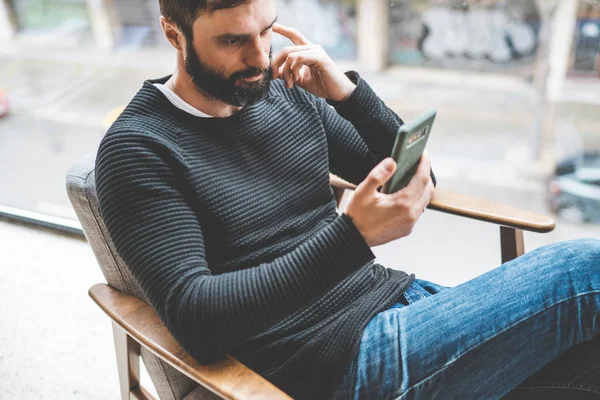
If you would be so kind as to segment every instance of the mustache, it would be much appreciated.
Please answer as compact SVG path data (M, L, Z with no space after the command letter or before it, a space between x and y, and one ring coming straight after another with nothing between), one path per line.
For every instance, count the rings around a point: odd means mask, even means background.
M268 66L270 67L264 69L252 68L243 71L237 72L231 75L230 80L234 81L241 78L251 78L260 75L264 76L270 74L272 70L272 66Z

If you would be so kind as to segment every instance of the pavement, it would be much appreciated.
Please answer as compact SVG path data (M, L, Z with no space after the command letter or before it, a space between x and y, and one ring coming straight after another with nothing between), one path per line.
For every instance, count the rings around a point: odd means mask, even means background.
M42 399L59 400L78 399L95 400L120 399L116 360L113 349L111 325L109 319L87 295L87 291L93 284L105 281L89 246L84 240L6 222L0 220L0 239L3 249L2 266L0 270L0 289L3 293L0 306L0 400L26 400ZM146 373L142 380L149 380Z

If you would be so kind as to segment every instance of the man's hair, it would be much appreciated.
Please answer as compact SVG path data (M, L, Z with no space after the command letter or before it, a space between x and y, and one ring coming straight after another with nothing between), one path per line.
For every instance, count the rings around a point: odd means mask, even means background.
M201 12L213 12L220 9L233 8L252 0L159 0L160 9L162 16L176 23L188 40L193 38L193 31L192 27L194 22L198 17Z

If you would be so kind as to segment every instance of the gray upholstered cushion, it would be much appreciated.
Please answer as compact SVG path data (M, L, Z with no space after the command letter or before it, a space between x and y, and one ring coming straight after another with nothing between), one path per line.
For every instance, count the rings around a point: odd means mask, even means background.
M70 200L81 223L87 239L91 246L108 284L121 292L133 295L142 300L148 302L144 295L115 249L100 215L95 187L95 177L94 173L95 153L90 153L74 164L67 174L67 190ZM205 389L142 347L141 356L158 393L160 399L175 400L183 399L188 393L195 400L211 400L217 398Z
M122 260L116 252L100 215L95 188L95 175L94 170L95 154L90 153L77 162L69 171L67 175L67 190L70 200L81 223L86 237L92 248L108 284L121 292L134 295L144 301L148 302L142 291L129 272Z

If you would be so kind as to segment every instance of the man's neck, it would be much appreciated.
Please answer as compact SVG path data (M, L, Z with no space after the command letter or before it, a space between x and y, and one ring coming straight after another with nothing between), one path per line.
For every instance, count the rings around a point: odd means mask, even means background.
M164 85L173 91L178 96L187 103L198 110L214 117L223 118L228 117L238 112L242 108L229 105L219 100L209 98L200 92L192 82L190 76L184 71L182 71L178 68L168 81Z

